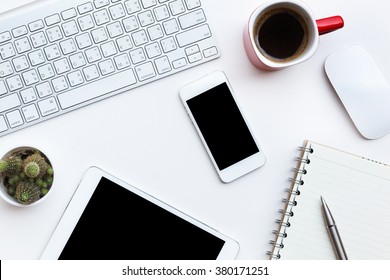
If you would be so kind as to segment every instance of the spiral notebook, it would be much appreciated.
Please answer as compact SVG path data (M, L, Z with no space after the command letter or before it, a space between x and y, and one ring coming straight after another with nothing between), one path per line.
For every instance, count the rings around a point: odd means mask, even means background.
M288 198L284 199L286 208L279 211L283 213L281 220L276 220L280 227L275 231L276 239L271 241L273 248L269 253L272 259L319 259L323 260L336 258L330 239L326 230L322 214L320 196L324 197L332 212L345 247L349 259L390 259L390 165L367 159L306 140L298 160L298 167L294 169L295 175L292 180L292 185L288 192Z

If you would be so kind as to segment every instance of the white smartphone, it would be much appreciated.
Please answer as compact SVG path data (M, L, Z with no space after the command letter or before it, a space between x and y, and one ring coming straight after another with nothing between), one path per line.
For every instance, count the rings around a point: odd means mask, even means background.
M184 87L180 91L180 96L187 111L217 171L221 180L226 183L230 182L264 165L266 159L244 117L235 97L231 86L225 74L220 71L216 71L201 78Z
M191 260L234 259L239 251L239 244L235 241L214 229L155 198L137 188L126 183L104 171L96 167L91 167L87 171L60 220L40 259L81 260Z

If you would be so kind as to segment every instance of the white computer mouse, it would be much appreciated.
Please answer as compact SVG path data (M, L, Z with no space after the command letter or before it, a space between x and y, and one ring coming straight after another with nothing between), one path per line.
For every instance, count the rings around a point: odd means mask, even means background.
M330 81L347 111L360 133L367 139L375 139L384 136L390 132L390 87L377 65L370 55L363 47L355 45L351 45L338 50L329 56L325 63L325 71Z

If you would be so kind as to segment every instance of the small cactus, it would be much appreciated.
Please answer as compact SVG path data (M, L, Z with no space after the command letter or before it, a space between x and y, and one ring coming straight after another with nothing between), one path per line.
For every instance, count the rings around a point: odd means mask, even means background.
M20 180L19 176L15 175L11 177L8 179L8 182L11 187L12 186L16 186L20 181Z
M6 171L7 167L7 162L4 160L0 160L0 173L2 173Z
M2 173L7 176L11 176L15 175L19 173L22 167L22 159L19 157L10 157L3 160L0 160L0 173Z
M25 164L24 168L24 172L27 177L32 178L37 178L40 173L40 168L37 162L36 162L33 161L26 164Z
M22 204L30 204L36 201L40 198L40 190L35 184L27 182L20 182L16 188L15 193L15 197L18 202Z
M22 167L22 159L19 157L10 157L7 161L8 165L7 167L7 171L8 175L15 175L19 173Z
M24 167L25 167L31 163L33 162L37 164L39 168L39 173L38 175L34 177L30 177L30 178L41 177L46 174L47 170L48 170L49 166L45 160L40 154L36 153L34 153L26 158L24 161ZM28 176L27 173L26 175Z
M8 194L12 196L14 196L16 191L16 188L12 186L13 187L9 187L7 190Z
M41 190L41 195L42 197L46 195L47 194L49 190L46 188L41 188L40 192Z

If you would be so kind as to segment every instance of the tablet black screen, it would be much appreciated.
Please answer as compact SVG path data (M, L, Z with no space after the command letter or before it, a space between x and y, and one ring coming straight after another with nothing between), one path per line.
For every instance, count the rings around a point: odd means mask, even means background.
M150 259L161 260L191 260L216 259L224 244L222 240L147 200L107 179L102 177L62 252L59 259L87 260L146 260Z

